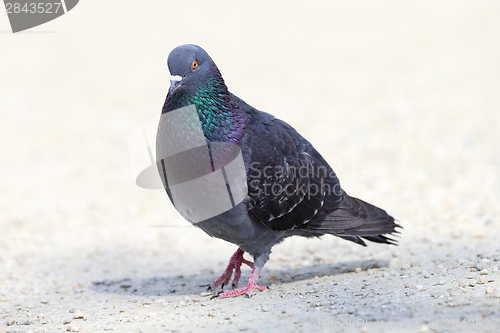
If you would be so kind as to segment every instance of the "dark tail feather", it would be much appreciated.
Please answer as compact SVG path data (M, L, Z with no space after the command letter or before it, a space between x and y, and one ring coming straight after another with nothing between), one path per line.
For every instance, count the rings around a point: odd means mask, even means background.
M373 242L397 245L397 241L386 236L384 234L390 235L400 233L394 228L402 228L395 221L393 217L388 215L386 211L356 198L351 197L344 192L339 207L326 215L317 218L304 225L304 229L310 232L324 234L331 234L356 243L366 246L365 242L360 237Z

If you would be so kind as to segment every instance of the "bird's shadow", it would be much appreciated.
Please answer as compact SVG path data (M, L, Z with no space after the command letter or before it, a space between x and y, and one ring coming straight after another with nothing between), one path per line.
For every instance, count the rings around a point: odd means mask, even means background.
M106 293L135 296L149 297L173 295L198 295L206 290L207 286L220 276L215 273L201 273L187 276L183 275L178 275L137 279L126 278L114 280L107 279L100 281L94 281L89 288L99 293ZM373 259L371 260L361 260L309 266L300 268L285 268L281 270L265 270L259 279L260 284L271 286L280 283L284 284L306 280L316 277L329 276L354 272L358 267L362 270L384 268L389 267L389 260L382 260ZM242 277L240 281L240 286L244 284L249 272L243 271Z

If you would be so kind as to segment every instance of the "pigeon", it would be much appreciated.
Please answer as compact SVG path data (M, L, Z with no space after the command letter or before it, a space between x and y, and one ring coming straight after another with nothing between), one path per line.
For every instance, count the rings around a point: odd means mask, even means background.
M173 49L167 59L171 83L162 110L156 141L157 166L165 189L174 206L184 218L211 236L235 244L238 248L231 257L224 273L207 288L215 293L216 287L228 285L232 278L233 290L221 291L213 297L224 298L245 295L249 298L255 290L265 291L268 287L256 284L258 277L270 256L272 247L290 236L317 237L329 234L366 246L365 241L397 245L397 241L389 237L400 233L396 228L401 228L386 211L349 195L341 188L339 180L334 171L316 149L289 124L251 106L229 92L218 68L206 51L197 45L185 44ZM243 263L251 268L251 274L245 286L237 289ZM253 257L253 262L244 258L244 252Z

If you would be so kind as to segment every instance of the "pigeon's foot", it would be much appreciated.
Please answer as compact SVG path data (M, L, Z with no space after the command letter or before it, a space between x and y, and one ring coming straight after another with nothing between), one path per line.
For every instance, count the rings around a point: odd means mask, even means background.
M264 286L258 285L255 283L257 279L259 274L256 268L253 268L252 272L248 281L245 287L224 292L216 296L213 297L216 298L225 298L234 297L242 295L244 295L247 297L251 297L252 294L255 289L257 289L261 291L268 289L268 287Z
M223 289L226 284L228 284L234 271L234 278L232 284L233 288L237 287L239 280L241 276L241 265L244 263L253 269L254 267L253 263L243 258L244 250L238 249L232 256L226 269L224 273L212 284L208 287L207 291L215 290L221 284Z

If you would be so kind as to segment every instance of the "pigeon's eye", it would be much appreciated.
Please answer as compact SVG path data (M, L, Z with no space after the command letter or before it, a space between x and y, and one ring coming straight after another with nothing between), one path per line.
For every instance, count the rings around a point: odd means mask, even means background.
M198 61L196 60L194 61L193 61L192 65L192 69L196 69L198 66Z

